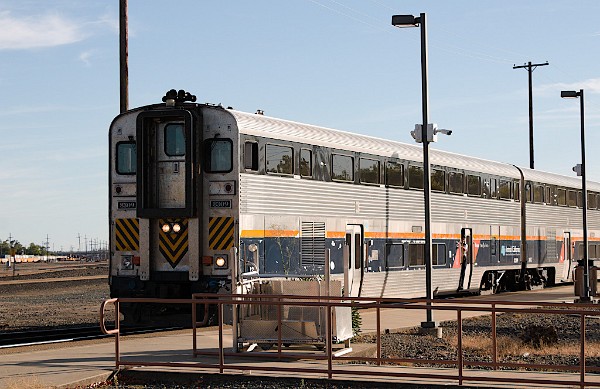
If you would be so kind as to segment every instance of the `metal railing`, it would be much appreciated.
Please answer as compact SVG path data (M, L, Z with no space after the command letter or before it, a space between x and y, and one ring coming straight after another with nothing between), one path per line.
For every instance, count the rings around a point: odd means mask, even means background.
M100 317L101 328L104 333L115 335L115 366L157 366L216 369L222 374L225 370L306 373L320 374L330 379L352 376L377 377L398 377L440 381L447 380L462 385L466 382L484 382L489 385L509 379L505 375L510 373L510 382L520 384L590 387L600 387L600 377L592 373L600 373L600 368L586 365L586 317L600 316L600 307L587 304L560 304L541 302L511 302L488 300L434 300L420 299L358 298L316 296L236 294L231 295L195 294L192 299L159 299L125 298L110 299L102 303ZM107 330L104 317L107 304L114 304L117 318L120 303L190 304L192 308L192 354L194 358L200 356L216 358L214 362L156 362L124 360L120 354L120 329L118 319L113 330ZM579 364L575 366L507 362L501 361L498 354L497 316L504 313L566 315L579 316ZM457 334L456 359L437 360L406 358L383 358L382 353L382 312L398 310L419 310L456 311ZM224 310L244 304L277 306L277 341L275 350L262 352L231 352L224 344L224 331L229 329L224 322ZM360 307L362 313L375 310L375 357L364 357L335 353L332 339L332 311L334 307ZM322 307L327 311L325 316L326 336L324 351L284 348L282 311L285 306ZM463 340L463 320L465 312L475 312L481 315L489 314L491 318L491 362L465 359ZM218 345L215 350L200 348L198 342L199 330L195 308L208 305L216 307L218 323ZM292 361L288 364L241 363L248 356L251 360ZM455 368L434 369L399 366L403 364L429 366L451 366ZM476 366L490 370L488 377L477 373ZM355 364L349 369L350 363L368 363L369 368L364 369ZM232 342L238 342L237 334L233 334ZM543 373L561 371L560 375ZM304 362L311 360L319 362L310 364ZM535 376L529 370L537 370Z

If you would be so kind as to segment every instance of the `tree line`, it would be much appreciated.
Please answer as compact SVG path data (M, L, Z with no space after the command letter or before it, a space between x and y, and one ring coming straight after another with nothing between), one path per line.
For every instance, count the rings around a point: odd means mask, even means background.
M27 247L23 245L18 241L14 240L12 243L12 247L17 255L36 255L38 256L47 254L44 246L37 245L34 243L30 243ZM0 241L0 257L4 257L5 255L9 255L11 251L11 243L7 240L3 240L5 241Z

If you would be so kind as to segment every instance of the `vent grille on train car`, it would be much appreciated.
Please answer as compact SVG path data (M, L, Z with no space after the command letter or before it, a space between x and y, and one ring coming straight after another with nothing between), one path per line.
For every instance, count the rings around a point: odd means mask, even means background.
M301 266L324 266L325 262L325 222L302 222L301 239Z
M547 254L546 259L550 261L553 261L557 259L556 235L556 229L554 229L548 228L546 232L547 237L546 240L546 250Z

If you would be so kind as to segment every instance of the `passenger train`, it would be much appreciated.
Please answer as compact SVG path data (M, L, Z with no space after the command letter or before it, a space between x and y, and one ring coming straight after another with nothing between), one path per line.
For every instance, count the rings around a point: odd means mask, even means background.
M345 271L350 296L385 297L425 297L424 223L422 147L270 117L261 112L247 113L218 105L200 104L188 92L171 90L163 98L163 103L132 109L114 118L109 135L110 290L113 297L188 297L195 292L225 293L232 291L232 274L250 274L258 278L323 276L328 265L332 276L341 279ZM431 149L432 288L435 295L464 291L489 293L520 288L533 288L572 280L572 271L583 250L581 179ZM600 257L600 183L588 182L589 258Z

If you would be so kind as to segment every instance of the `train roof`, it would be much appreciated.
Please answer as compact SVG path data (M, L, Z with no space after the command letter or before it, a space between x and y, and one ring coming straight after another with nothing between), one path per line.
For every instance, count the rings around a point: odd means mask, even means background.
M258 136L279 138L296 142L306 142L338 149L342 148L357 152L394 157L422 162L422 147L420 146L353 133L255 114L232 110L228 110L236 119L240 132ZM552 185L581 189L581 179L522 167L516 168L515 165L468 156L439 150L430 149L430 164L470 170L512 178L520 178L519 168L522 172L525 180L546 183ZM588 181L588 190L600 191L600 183Z
M230 110L231 114L235 117L240 132L246 134L303 143L307 143L351 151L422 162L422 147L405 143L327 128L274 118L266 116ZM430 164L469 170L519 179L521 174L513 165L432 149L430 153Z

